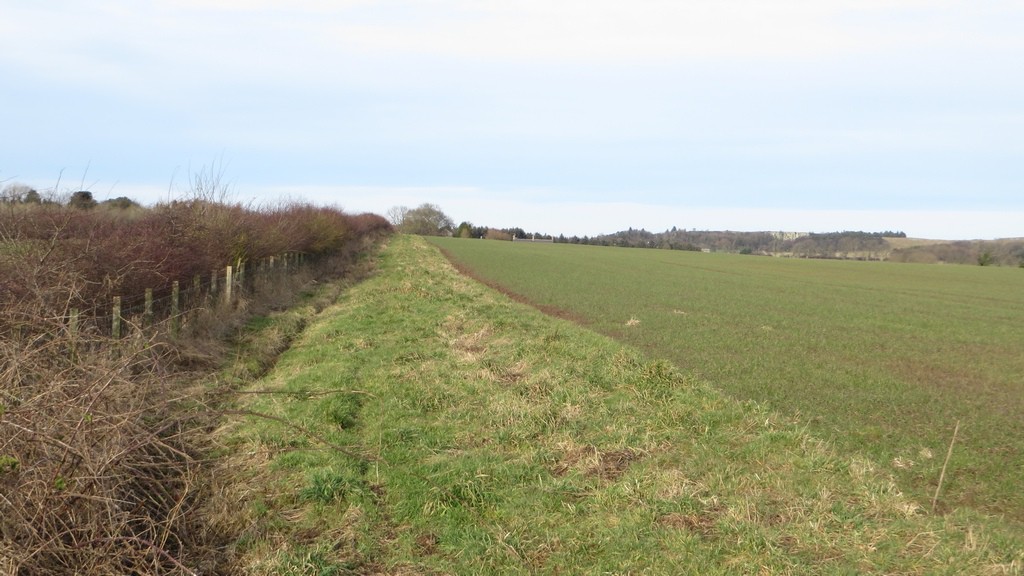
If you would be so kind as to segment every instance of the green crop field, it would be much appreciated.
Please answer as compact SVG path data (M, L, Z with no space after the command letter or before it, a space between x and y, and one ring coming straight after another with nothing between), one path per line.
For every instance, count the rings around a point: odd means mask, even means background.
M891 472L903 491L930 508L957 420L960 426L939 499L939 510L976 509L1024 524L1024 269L805 260L670 251L449 239L435 239L435 243L466 271L547 311L571 317L597 331L633 345L650 356L665 359L736 398L761 402L800 421L813 435L829 440L843 451L865 455Z

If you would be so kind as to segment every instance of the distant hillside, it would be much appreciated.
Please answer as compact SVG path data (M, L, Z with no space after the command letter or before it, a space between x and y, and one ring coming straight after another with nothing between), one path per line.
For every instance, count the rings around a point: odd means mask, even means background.
M826 259L847 259L904 262L1010 266L1024 266L1024 238L993 240L952 241L909 238L902 232L876 232L848 231L825 233L704 231L674 229L658 232L630 228L624 231L592 237L558 237L553 241L597 245L732 253L786 257Z
M632 229L592 238L561 238L557 241L590 244L717 252L809 258L822 258L880 260L888 258L892 248L887 239L901 239L907 236L901 232L872 232L850 231L827 233L776 232L749 232L680 230L674 228L660 233Z
M947 241L905 239L889 239L892 250L888 260L899 262L973 264L1024 267L1024 238L1016 238L995 240Z

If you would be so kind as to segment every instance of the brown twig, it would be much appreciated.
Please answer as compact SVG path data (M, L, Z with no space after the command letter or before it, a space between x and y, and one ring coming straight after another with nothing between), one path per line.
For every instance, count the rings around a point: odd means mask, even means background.
M951 456L956 439L960 424L960 420L957 420L954 431L947 453L940 475L937 487L933 499L931 508L933 513L935 510L946 472Z
M191 576L199 576L199 573L185 566L172 555L168 552L153 542L139 537L113 537L109 538L101 538L95 539L89 544L106 543L130 543L141 544L159 556L172 563L178 568Z

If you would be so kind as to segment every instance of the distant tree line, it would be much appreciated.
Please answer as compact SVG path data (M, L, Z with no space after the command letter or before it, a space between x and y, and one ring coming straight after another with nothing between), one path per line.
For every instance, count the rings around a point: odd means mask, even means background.
M558 241L554 237L549 234L534 232L528 232L522 228L517 227L497 229L492 227L480 226L476 226L469 222L463 221L457 228L454 236L462 238L470 238L500 240L506 241L531 239L542 240L549 240Z
M569 236L527 231L518 227L498 229L462 221L451 233L455 237L501 240L528 239L542 239L560 243L696 251L728 252L744 254L781 255L810 258L851 258L880 260L886 258L891 250L886 238L906 238L906 233L889 231L879 232L851 231L820 233L746 232L685 230L676 227L660 232L632 228L614 233L592 236Z
M822 233L744 232L683 230L674 228L658 233L632 228L611 234L592 237L558 236L554 241L580 244L736 253L741 254L785 256L803 258L882 260L902 262L965 264L987 266L1024 266L1024 239L1009 239L986 241L959 241L935 243L895 249L887 240L907 238L906 233L901 231L868 232L860 231L847 231Z
M583 244L696 251L730 252L744 254L783 255L812 258L860 258L881 259L890 250L885 238L905 238L906 234L902 232L872 232L852 231L804 234L800 233L711 231L686 230L674 227L663 232L651 232L644 229L632 229L594 237L560 236L554 241Z
M124 196L97 202L90 191L76 191L65 197L61 197L51 193L44 195L34 188L25 184L16 183L5 186L0 192L0 204L17 205L46 205L55 206L62 205L74 208L86 210L98 207L104 207L125 210L143 208L138 202Z
M386 216L395 229L403 233L430 236L452 236L462 238L501 240L526 239L531 238L553 240L552 235L540 233L530 233L518 227L500 229L484 226L477 226L465 220L455 227L453 220L438 206L430 203L426 203L411 209L405 206L394 206L387 211Z
M939 243L895 249L889 240L908 238L904 231L842 231L822 233L711 231L688 230L675 227L659 232L630 228L615 233L592 236L569 236L527 231L520 227L500 228L476 225L465 220L457 225L436 205L424 204L414 209L398 205L388 211L388 217L397 230L405 233L507 241L532 239L574 244L746 254L826 259L888 260L902 262L942 263L1024 266L1024 240L983 241Z

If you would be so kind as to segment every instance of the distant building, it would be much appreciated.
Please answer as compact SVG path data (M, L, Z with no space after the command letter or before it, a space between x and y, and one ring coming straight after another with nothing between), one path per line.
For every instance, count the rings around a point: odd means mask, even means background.
M800 239L798 238L806 237L811 234L807 232L780 232L771 232L772 237L777 240L781 240L786 241Z

